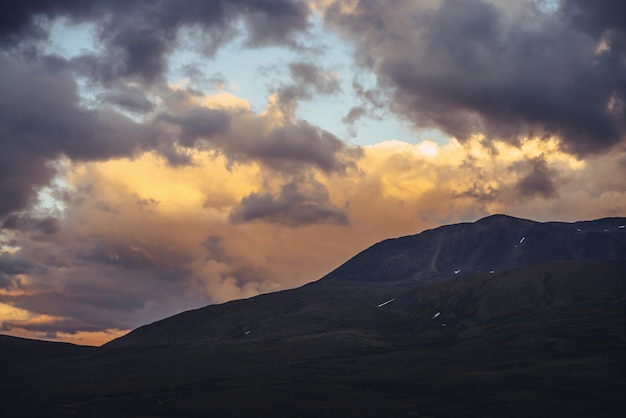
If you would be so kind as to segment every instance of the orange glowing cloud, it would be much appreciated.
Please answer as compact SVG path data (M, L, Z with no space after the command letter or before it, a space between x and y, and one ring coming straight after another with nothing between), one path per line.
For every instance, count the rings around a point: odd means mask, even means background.
M351 226L331 225L314 225L298 227L258 221L233 225L228 216L249 193L276 193L289 177L268 173L255 163L229 166L223 157L207 152L194 152L192 166L170 167L158 156L146 154L135 160L120 160L82 165L74 168L67 181L75 187L93 186L91 203L73 207L70 216L75 220L84 220L81 226L112 240L126 240L132 230L136 246L149 255L151 243L168 243L172 253L188 253L193 261L188 264L197 287L220 301L304 283L313 279L360 248L363 244L395 235L412 233L443 222L473 219L492 212L514 212L531 218L551 200L531 193L523 199L516 188L530 169L527 162L539 158L554 171L559 193L579 193L567 188L569 179L582 177L590 165L559 151L558 146L535 139L524 142L520 148L503 143L495 143L493 148L486 148L478 138L463 144L454 140L442 147L431 141L413 145L399 141L382 143L366 148L354 171L330 175L314 169L309 175L328 191L329 204L346 212ZM229 261L206 258L203 243L209 236L220 236L220 249L228 254ZM260 277L239 283L230 273L245 266L251 276L256 268ZM576 207L572 207L567 217L577 217ZM159 260L168 260L168 255L159 253Z

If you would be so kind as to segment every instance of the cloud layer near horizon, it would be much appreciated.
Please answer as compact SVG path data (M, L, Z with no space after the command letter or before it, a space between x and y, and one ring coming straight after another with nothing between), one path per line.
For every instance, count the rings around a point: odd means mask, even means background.
M301 285L316 279L372 243L393 236L410 234L446 223L474 220L496 212L540 220L573 220L626 215L626 145L624 141L624 77L626 21L617 2L564 1L557 7L530 1L499 2L468 0L374 2L370 1L283 1L185 2L185 8L164 0L151 3L98 0L75 2L26 2L11 6L0 20L0 217L0 333L99 344L141 324L187 309ZM205 90L190 82L176 84L167 79L168 57L181 47L184 32L193 34L198 53L211 58L243 30L246 48L280 47L295 51L299 58L285 65L288 76L273 87L263 110L252 110L248 100L222 88ZM349 126L386 112L404 119L416 129L439 129L447 138L410 143L383 138L373 146L357 146L297 115L300 102L343 94L340 78L350 79L357 101L343 119ZM375 76L375 86L364 87L351 76L327 70L309 31L314 14L354 49L356 67ZM67 58L45 50L50 26L60 18L71 24L92 24L99 49ZM202 75L200 67L187 72Z

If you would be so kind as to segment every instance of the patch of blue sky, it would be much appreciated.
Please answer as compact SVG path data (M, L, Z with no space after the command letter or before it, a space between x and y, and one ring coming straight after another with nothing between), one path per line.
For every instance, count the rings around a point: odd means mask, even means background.
M70 22L65 19L56 19L50 23L50 34L47 43L44 48L45 53L53 55L57 55L69 60L73 58L81 55L98 53L99 48L96 40L95 27L93 24L77 24ZM97 87L86 78L77 76L75 79L77 86L81 105L87 108L95 108L101 104L98 96L105 91Z
M58 173L52 180L49 185L40 188L37 193L37 200L30 212L35 216L44 217L50 216L58 218L63 218L66 212L67 205L63 196L68 194L72 190L72 186L68 183L65 177L65 173L69 165L69 160L62 157L50 163L51 167Z
M560 5L560 1L558 0L534 0L534 2L537 8L545 13L551 14L555 12L559 9Z
M281 86L292 82L289 71L289 64L296 61L310 62L336 74L342 90L329 95L317 95L299 102L295 116L330 132L351 145L368 145L388 140L397 140L414 143L428 138L442 144L447 143L447 137L439 131L434 130L426 131L416 130L386 108L361 117L351 127L342 120L354 105L362 104L351 85L355 78L367 89L376 89L376 77L354 63L352 47L334 33L325 28L320 17L314 13L310 33L297 39L302 48L275 46L252 48L246 46L247 35L243 23L237 26L238 35L221 47L212 55L203 52L201 41L193 31L181 31L177 48L169 55L166 77L169 84L189 83L189 86L206 94L214 94L224 90L250 102L252 111L259 113L267 107L268 96ZM45 51L69 59L85 53L97 53L99 49L95 28L92 24L75 24L59 19L51 23L50 39ZM98 96L105 92L81 77L77 81L82 106L92 108L99 105ZM139 116L117 109L138 122ZM189 69L193 70L200 77L190 77Z
M50 23L50 34L47 47L47 51L51 53L55 53L68 59L89 52L96 52L98 49L97 45L94 25L89 23L81 23L77 24L70 22L65 19L56 19Z
M376 112L375 117L362 117L352 126L348 126L343 120L355 103L359 104L359 99L353 90L352 83L355 76L366 89L376 88L376 80L373 74L363 74L363 69L357 67L353 60L353 53L350 46L333 33L325 29L319 17L313 16L310 37L298 40L303 49L274 46L259 48L246 47L246 30L240 25L238 36L210 57L202 53L200 46L178 48L170 57L167 79L170 83L177 84L184 80L190 82L185 69L192 68L202 73L206 81L223 78L224 82L223 89L250 102L252 111L261 113L267 105L269 95L281 86L290 84L289 64L296 61L311 62L326 70L336 74L342 90L329 95L317 95L299 102L296 112L296 118L301 119L332 133L346 142L355 145L367 145L391 139L414 142L423 136L389 111ZM191 83L193 87L213 95L215 91L207 91L207 85ZM190 46L194 43L187 33L182 35L187 38L180 44ZM445 142L443 135L430 135L429 139Z

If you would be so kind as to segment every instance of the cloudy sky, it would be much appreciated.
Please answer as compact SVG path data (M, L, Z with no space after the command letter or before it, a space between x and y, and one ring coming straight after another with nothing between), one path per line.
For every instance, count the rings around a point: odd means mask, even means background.
M0 334L98 345L134 328L184 310L297 286L316 280L359 251L385 238L416 233L443 224L474 220L497 212L543 221L568 221L626 215L626 150L624 114L626 95L626 10L621 0L311 0L123 0L28 1L4 4L0 22Z

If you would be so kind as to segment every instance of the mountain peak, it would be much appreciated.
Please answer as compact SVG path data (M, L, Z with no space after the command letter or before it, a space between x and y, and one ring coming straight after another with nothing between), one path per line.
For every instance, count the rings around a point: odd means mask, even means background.
M600 284L599 277L605 275L608 281L603 285L607 293L624 288L621 278L626 267L626 218L616 218L573 223L553 222L541 223L504 215L493 215L475 222L443 226L417 234L383 241L363 251L320 280L299 288L206 307L186 312L140 328L108 344L111 348L132 345L153 345L216 339L287 339L306 335L353 330L371 332L374 326L383 329L394 324L414 324L405 316L431 303L426 301L414 302L426 294L432 303L430 316L454 304L462 287L468 298L458 310L465 312L471 304L479 317L488 317L513 307L518 310L538 301L544 301L555 295L569 303L580 295L593 293ZM490 289L483 302L472 302L474 291ZM546 284L550 277L558 277L559 290ZM566 281L584 270L573 282ZM503 295L509 295L510 301L503 301Z
M496 213L476 221L443 226L413 235L383 241L360 253L326 276L322 280L352 280L375 281L417 280L460 273L494 271L517 267L533 263L554 260L600 259L605 260L626 258L626 230L622 227L626 222L626 218L609 218L574 223L558 222L547 222L543 223Z

